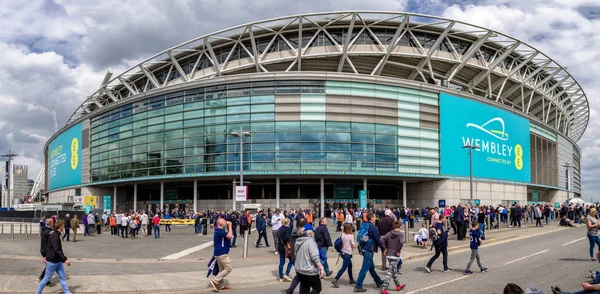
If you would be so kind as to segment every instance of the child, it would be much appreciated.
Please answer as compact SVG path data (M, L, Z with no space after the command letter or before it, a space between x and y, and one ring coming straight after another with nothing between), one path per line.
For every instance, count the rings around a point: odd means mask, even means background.
M429 234L428 230L425 223L423 223L421 228L418 233L420 238L421 246L422 244L422 249L426 249L426 245L428 240Z
M465 271L464 274L467 275L474 273L469 269L476 258L479 267L482 273L487 272L487 268L483 267L480 261L480 257L478 251L478 247L482 244L481 236L478 229L478 222L472 222L472 228L470 231L470 240L471 256Z
M129 223L130 229L130 234L132 239L136 238L135 237L137 225L136 221L132 219Z
M383 287L380 294L386 294L390 293L387 291L389 284L390 278L393 278L396 285L396 291L402 290L405 286L405 284L400 284L398 277L398 263L401 258L400 255L403 244L404 238L404 234L401 230L401 224L397 219L393 226L393 230L382 237L381 238L381 244L384 251L383 252L386 256L387 260L389 264L388 271L383 283Z

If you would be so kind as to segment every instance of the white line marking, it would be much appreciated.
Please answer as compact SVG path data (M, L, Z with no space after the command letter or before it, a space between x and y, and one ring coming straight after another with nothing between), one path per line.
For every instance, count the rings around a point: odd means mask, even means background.
M466 275L452 280L447 281L434 285L424 288L413 291L406 293L407 294L411 294L420 292L428 290L434 288L450 283L458 281L470 277Z
M586 239L588 237L582 237L584 238L580 238L564 244L561 246L565 246L579 241Z
M510 261L504 264L504 266L508 265L509 264L523 260L536 255L542 254L549 251L549 249L547 249L530 255L512 261Z
M210 241L203 244L193 247L184 250L173 254L162 258L162 259L169 260L179 259L180 258L186 256L190 254L204 249L210 247L214 245L214 241ZM253 229L250 231L254 231L257 229Z

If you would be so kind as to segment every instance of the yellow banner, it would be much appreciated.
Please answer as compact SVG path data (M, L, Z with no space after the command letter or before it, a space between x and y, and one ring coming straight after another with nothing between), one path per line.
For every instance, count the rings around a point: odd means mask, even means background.
M167 225L165 224L174 225L194 225L195 223L196 222L192 219L160 219L160 225Z
M88 206L95 207L97 206L97 196L84 196L84 206Z

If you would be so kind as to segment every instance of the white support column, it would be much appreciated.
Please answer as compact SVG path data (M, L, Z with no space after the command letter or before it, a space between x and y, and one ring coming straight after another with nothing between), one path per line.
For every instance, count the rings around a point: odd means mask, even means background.
M161 182L160 185L160 206L158 211L164 209L164 182Z
M366 192L367 188L367 179L365 179L367 178L363 179L363 190L365 190Z
M114 186L113 191L113 210L116 214L117 212L117 186Z
M280 179L278 178L276 178L276 208L280 208Z
M324 202L325 201L324 196L324 178L320 178L320 217L325 217L324 210L325 205Z
M237 183L235 178L234 177L232 184L232 209L235 210L236 210L236 183Z
M403 197L403 206L406 207L407 207L407 194L406 189L407 191L406 184L406 180L404 180L402 181Z
M194 180L193 193L193 207L194 213L197 212L197 207L198 193L197 184L197 180Z
M133 208L134 212L137 211L137 184L138 183L134 184L134 188L133 201Z

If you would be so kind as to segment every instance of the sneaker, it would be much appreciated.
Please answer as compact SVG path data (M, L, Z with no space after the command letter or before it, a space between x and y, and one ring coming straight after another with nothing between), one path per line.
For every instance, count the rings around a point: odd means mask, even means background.
M212 281L210 282L212 287L213 287L218 293L221 287L219 287L219 284L214 281L210 280Z
M293 291L289 289L285 289L284 291L283 289L283 293L288 294L293 294Z
M562 292L562 291L559 287L551 286L551 290L553 293L554 294L561 294Z
M356 281L352 279L352 280L349 281L349 284L355 284L356 282Z
M277 280L279 283L283 283L284 282L283 279L279 279L279 277Z
M448 268L443 271L445 272L449 272L453 270L450 268Z
M596 262L597 261L596 258L592 258L591 260L592 262Z
M367 292L367 289L360 287L362 288L356 287L355 287L353 291L354 292Z
M232 289L227 286L223 286L217 291L229 291Z
M330 270L327 274L326 272L326 276L329 277L333 274L333 271Z
M278 255L278 254L277 250L274 254L277 255Z
M265 247L269 248L272 246L268 245Z
M39 284L42 280L42 279L38 277L37 280ZM592 271L590 271L590 276L592 273Z
M389 294L389 292L387 291L388 290L382 289L380 293L383 294Z
M469 275L473 273L473 272L469 270L465 270L464 273L464 275Z
M484 273L488 271L488 268L483 268L482 270L481 268L481 273Z
M401 285L396 286L396 291L400 291L407 285L403 284L399 284Z
M339 285L337 280L332 280L331 283L333 284L334 288L339 288Z
M232 248L236 248L238 246L234 245L229 246Z
M256 241L254 243L257 248L258 246L258 245Z
M426 266L425 268L426 272L431 273L432 271L430 270L432 269Z
M284 275L283 280L286 282L291 282L292 280L292 278L287 275Z
M378 288L382 288L383 286L383 282L381 283L376 283L376 287Z

